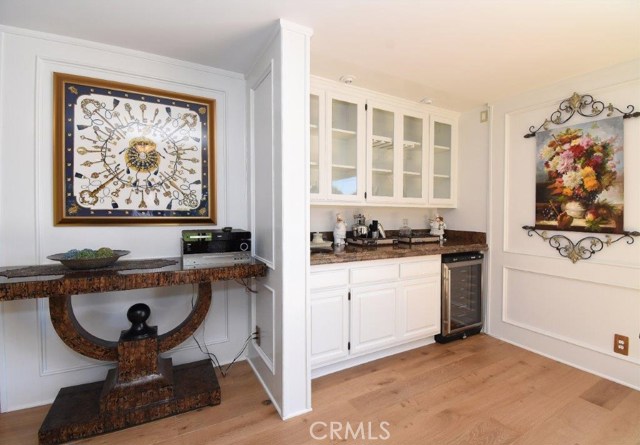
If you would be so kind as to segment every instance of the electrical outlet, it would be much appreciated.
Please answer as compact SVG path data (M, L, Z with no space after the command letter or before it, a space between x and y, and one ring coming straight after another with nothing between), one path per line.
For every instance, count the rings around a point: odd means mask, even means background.
M618 334L614 334L614 352L617 353L628 356L629 352L629 337Z
M255 332L256 332L255 337L255 341L258 346L260 346L261 332L259 327L257 326L256 325Z
M488 111L486 110L484 110L480 112L480 122L483 123L488 121Z

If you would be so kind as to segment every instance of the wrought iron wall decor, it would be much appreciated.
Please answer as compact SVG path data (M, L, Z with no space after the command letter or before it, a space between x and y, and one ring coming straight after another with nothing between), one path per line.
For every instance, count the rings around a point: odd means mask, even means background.
M215 100L144 87L59 73L54 74L54 224L115 224L216 223L215 159Z
M523 226L522 229L527 230L527 236L532 237L534 233L545 241L548 241L549 245L557 250L562 257L568 258L574 263L581 260L591 259L592 255L602 250L605 246L609 246L621 240L625 239L627 244L634 244L634 237L640 236L640 232L636 231L625 232L620 236L614 239L610 235L606 235L604 241L594 236L589 236L574 242L564 235L558 234L549 236L546 231L539 232L534 226Z
M640 116L632 105L627 106L626 111L594 99L592 95L575 93L570 97L562 101L556 110L539 127L531 126L523 138L531 138L537 135L538 143L544 142L540 148L537 171L550 177L536 183L536 226L522 226L530 238L534 233L555 248L562 257L569 258L573 263L590 258L605 247L623 240L629 245L634 243L634 237L640 236L640 231L623 231L622 210L622 185L618 185L618 200L612 203L600 198L600 194L612 188L616 180L621 183L622 165L622 120ZM561 234L549 235L545 228L553 230L570 230L615 233L617 237L607 234L604 239L589 235L574 242L566 236ZM576 113L584 117L596 117L606 111L607 119L549 131L551 124L562 125L569 121ZM541 190L551 189L551 196L547 203L538 203ZM538 218L538 208L547 205L554 215L546 215L546 207L541 211L543 218ZM616 112L623 116L611 117ZM551 180L551 186L543 181Z
M631 105L627 105L627 112L623 111L613 106L610 102L606 107L602 101L597 101L589 94L581 95L575 91L572 96L562 101L557 110L552 113L537 129L534 125L529 128L529 133L525 134L523 138L530 138L535 136L537 132L543 129L548 131L550 124L560 125L566 123L576 113L585 117L595 117L607 110L607 117L611 117L616 111L622 114L623 119L635 117L640 117L640 112L634 112L635 108Z

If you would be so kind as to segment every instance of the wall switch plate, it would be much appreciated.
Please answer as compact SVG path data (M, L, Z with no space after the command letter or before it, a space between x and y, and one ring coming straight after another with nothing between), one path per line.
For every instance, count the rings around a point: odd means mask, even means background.
M488 111L486 110L484 110L480 112L480 122L483 123L488 121Z
M629 337L618 334L614 334L614 352L627 356L628 356L629 352Z

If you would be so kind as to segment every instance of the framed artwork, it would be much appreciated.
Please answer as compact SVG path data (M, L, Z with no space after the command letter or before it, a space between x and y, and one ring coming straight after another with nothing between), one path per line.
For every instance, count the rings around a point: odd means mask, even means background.
M624 234L623 223L624 205L623 182L623 116L619 116L535 133L537 150L536 175L536 219L535 228L555 230Z
M191 224L216 223L215 136L215 100L138 86L54 72L54 224Z

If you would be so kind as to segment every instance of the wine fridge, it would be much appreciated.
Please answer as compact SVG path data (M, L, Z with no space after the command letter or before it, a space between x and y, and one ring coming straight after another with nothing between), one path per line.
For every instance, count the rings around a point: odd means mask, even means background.
M442 255L442 278L441 333L435 337L436 342L443 343L469 336L480 332L483 324L482 267L484 255L478 251L472 253L448 254Z

